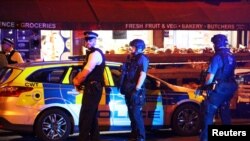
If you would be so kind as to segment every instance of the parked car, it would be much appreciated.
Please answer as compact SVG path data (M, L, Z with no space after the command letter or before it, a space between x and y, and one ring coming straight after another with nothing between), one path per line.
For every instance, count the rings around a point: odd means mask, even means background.
M78 119L82 96L82 92L77 91L72 84L73 77L81 70L82 61L56 61L54 62L32 62L21 64L12 65L0 70L0 128L5 130L33 132L40 140L61 140L65 139L71 134L78 132ZM146 103L143 109L143 113L146 129L159 129L172 127L175 132L180 135L192 135L198 133L201 125L201 121L199 111L199 104L204 97L194 95L194 90L170 84L148 73L146 81ZM115 131L130 130L130 123L127 112L124 96L119 91L118 87L121 63L111 62L107 62L104 73L105 83L104 91L99 106L98 118L101 131Z
M237 68L236 71L236 80L238 84L239 87L232 100L231 99L230 107L232 115L232 120L233 124L241 124L250 123L250 68L246 68Z

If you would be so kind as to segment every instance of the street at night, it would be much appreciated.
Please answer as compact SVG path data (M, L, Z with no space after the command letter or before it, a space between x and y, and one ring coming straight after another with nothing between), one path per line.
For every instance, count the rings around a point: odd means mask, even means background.
M198 141L198 136L194 136L184 137L177 136L170 130L166 130L168 131L162 131L148 132L147 135L147 141ZM13 132L2 130L0 130L0 141L38 141L38 139L34 136L31 134L20 134ZM127 133L102 133L101 136L101 141L127 141L128 139L129 134ZM74 134L67 139L67 141L76 141L78 136L78 134Z

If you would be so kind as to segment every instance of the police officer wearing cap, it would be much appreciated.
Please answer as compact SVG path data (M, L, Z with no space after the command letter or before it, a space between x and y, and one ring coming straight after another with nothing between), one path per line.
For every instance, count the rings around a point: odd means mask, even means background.
M213 56L211 60L208 68L204 86L208 86L212 84L215 84L214 88L208 91L208 95L205 100L205 106L203 110L205 111L203 128L200 136L200 140L203 141L207 141L208 139L208 125L214 124L213 123L213 119L216 112L218 110L223 124L227 125L231 124L230 105L230 101L238 87L236 82L235 79L235 75L236 61L234 56L230 51L228 47L228 41L226 36L222 34L217 34L217 35L212 36L211 41L214 45L215 54Z
M24 63L23 59L21 55L18 51L14 50L14 43L11 39L7 38L4 38L2 41L2 48L5 53L5 54L7 58L8 64L23 63Z
M105 58L103 52L99 49L95 47L98 34L94 32L90 31L86 31L85 33L84 31L84 45L88 50L86 58L87 58L86 63L83 64L83 68L81 72L79 72L73 80L73 83L76 88L80 88L83 84L84 88L83 92L84 90L82 101L82 105L80 110L79 123L79 135L78 140L81 141L99 141L99 133L97 115L98 107L101 97L104 84L104 79L103 75L105 66Z
M123 65L122 70L121 87L120 89L121 93L125 95L125 99L128 110L128 114L131 122L131 136L130 140L139 141L145 141L146 139L144 124L144 121L142 115L142 108L145 102L145 91L144 84L149 64L149 60L148 58L143 52L145 48L145 44L143 40L139 39L134 39L129 44L132 48L132 53L128 56L126 61Z

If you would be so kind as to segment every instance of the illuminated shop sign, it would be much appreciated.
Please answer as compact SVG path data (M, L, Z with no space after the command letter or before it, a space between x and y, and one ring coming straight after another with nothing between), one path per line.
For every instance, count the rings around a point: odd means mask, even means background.
M249 27L250 25L246 24L175 24L153 23L147 23L139 24L127 23L129 24L125 24L124 28L127 29L131 29L129 30L135 29L137 30L142 29L159 30L238 30L249 29Z
M64 30L62 29L69 30L85 29L96 30L249 30L250 28L250 24L216 24L218 23L213 24L209 23L210 24L189 24L183 23L179 24L173 23L99 23L101 24L93 23L56 23L50 22L52 23L38 22L18 22L4 21L0 21L0 28L6 28L27 29L53 29Z
M42 23L38 22L8 22L0 21L0 28L9 28L24 29L57 29L57 24L55 23L44 23L40 22Z

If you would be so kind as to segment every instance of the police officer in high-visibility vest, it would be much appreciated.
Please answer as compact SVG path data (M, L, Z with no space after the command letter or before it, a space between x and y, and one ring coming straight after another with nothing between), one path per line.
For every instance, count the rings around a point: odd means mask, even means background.
M148 58L143 52L145 48L145 44L143 40L139 39L134 39L129 44L132 48L132 54L127 57L127 61L124 64L122 68L122 76L121 89L121 93L125 95L126 104L128 109L128 113L131 123L131 139L129 140L140 141L145 141L146 137L145 133L144 122L142 115L142 108L145 102L145 92L144 83L148 69L149 64L149 60Z
M212 36L211 41L214 45L215 54L213 56L210 62L209 66L207 70L207 73L204 84L201 89L205 89L210 88L210 90L208 90L208 94L205 101L205 106L203 110L205 112L204 115L204 122L202 131L200 137L200 141L207 141L208 139L208 125L214 124L213 123L213 119L217 109L219 113L222 121L222 124L227 125L231 124L230 105L230 101L238 87L238 86L235 80L235 75L236 61L234 56L230 51L228 47L228 41L226 36L222 34L217 34L217 35ZM214 87L210 87L213 83Z

